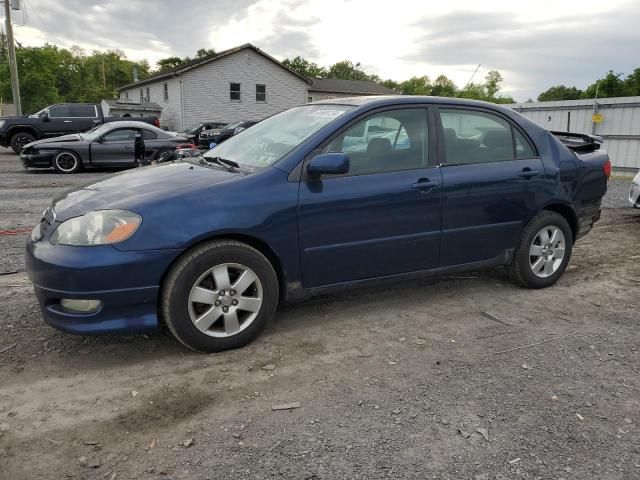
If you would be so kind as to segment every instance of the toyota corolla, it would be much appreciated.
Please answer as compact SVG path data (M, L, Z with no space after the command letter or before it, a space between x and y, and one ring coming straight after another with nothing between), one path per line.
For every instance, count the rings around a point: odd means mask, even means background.
M553 285L567 268L575 241L587 233L598 219L612 164L595 136L548 132L512 110L492 104L457 99L394 96L335 99L292 108L267 119L200 156L112 176L68 192L51 202L27 243L25 262L46 322L59 329L76 334L125 333L149 330L164 322L180 342L193 349L207 353L240 347L254 339L275 315L278 304L321 292L469 269L504 266L515 282L527 288L541 288Z

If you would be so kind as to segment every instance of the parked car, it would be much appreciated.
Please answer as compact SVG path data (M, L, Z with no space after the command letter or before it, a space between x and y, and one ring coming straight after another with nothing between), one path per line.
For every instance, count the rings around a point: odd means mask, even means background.
M147 161L157 160L166 152L174 152L177 145L188 142L185 138L139 121L119 121L101 125L85 133L60 136L55 138L36 141L28 144L24 147L20 155L21 160L25 168L54 168L61 173L75 173L86 167L130 167L136 165L134 142L137 133L141 132L145 147L145 157Z
M0 146L6 147L10 146L18 155L24 146L36 140L50 138L68 134L85 132L99 125L110 122L128 120L123 117L105 117L101 105L95 104L65 103L48 106L33 115L14 117L0 117ZM153 115L149 117L135 117L135 121L141 121L159 127L159 119Z
M241 121L225 125L224 127L215 129L202 131L199 136L199 147L209 149L221 143L244 130L258 123L254 121Z
M145 331L164 321L179 341L196 351L211 352L240 347L252 340L266 327L281 302L362 285L376 285L396 280L504 265L515 282L527 288L551 287L567 268L575 241L589 232L600 216L601 200L606 191L611 162L595 138L584 135L570 150L559 138L510 109L489 103L437 97L398 96L332 99L289 109L265 120L200 156L117 175L70 191L54 200L33 230L26 246L26 265L46 322L64 331L82 334ZM389 138L374 137L358 150L342 151L346 140L361 133L362 125L382 121L404 139L397 149Z
M225 122L201 122L190 127L178 133L180 135L186 138L188 138L191 143L198 144L199 140L199 136L202 131L206 130L219 129L224 127L229 123Z
M640 170L636 175L632 181L629 196L629 201L632 205L632 206L636 208L640 208Z

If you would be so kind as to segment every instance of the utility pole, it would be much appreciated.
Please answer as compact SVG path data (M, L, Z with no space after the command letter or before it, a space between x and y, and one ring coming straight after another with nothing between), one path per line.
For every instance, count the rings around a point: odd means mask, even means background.
M10 0L4 0L5 14L5 23L6 36L8 47L8 55L11 77L12 92L16 115L22 115L18 75L13 34L10 11Z

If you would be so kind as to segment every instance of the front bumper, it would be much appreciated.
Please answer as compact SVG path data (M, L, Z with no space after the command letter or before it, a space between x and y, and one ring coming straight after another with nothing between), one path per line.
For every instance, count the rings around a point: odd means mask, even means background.
M629 201L633 207L638 208L640 208L640 184L634 183L632 183L630 190L629 197Z
M41 309L44 321L57 329L74 334L131 333L150 330L158 326L157 305L161 279L165 271L180 252L179 250L136 251L120 251L112 246L76 247L50 244L46 240L35 242L28 240L25 259L27 272L33 284ZM97 311L90 313L81 313L65 310L60 303L62 298L73 299L100 300L102 304Z
M8 136L6 132L0 132L0 146L4 147L8 147L9 145L9 140Z
M30 154L21 153L20 158L22 162L24 167L39 168L49 168L52 166L52 162L53 154L47 153L28 153Z

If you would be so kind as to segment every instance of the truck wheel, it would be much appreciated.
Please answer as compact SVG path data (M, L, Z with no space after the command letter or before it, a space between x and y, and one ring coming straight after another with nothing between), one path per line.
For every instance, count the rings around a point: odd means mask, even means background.
M13 135L10 140L10 145L13 150L16 154L20 154L20 153L24 146L36 140L35 136L30 133L26 132L18 132Z
M81 168L81 161L79 156L75 152L69 151L63 150L65 151L60 151L55 154L53 162L53 166L57 172L66 174L77 173Z
M179 341L193 350L203 352L217 352L242 347L257 337L274 316L279 297L279 286L277 276L272 265L259 251L244 243L230 240L218 240L204 243L188 251L172 266L162 287L161 296L161 311L168 328Z
M544 211L534 217L525 228L522 234L520 242L516 249L512 262L506 267L509 275L517 283L524 287L531 288L544 288L552 285L558 280L565 270L569 262L572 253L573 237L572 231L566 219L556 212Z

